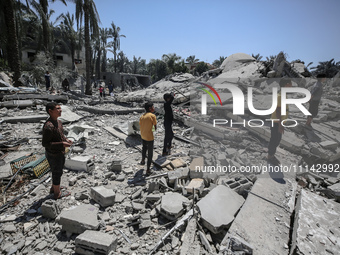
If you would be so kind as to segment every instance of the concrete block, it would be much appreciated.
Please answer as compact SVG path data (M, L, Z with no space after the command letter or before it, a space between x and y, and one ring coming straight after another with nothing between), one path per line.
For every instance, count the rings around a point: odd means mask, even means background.
M180 158L178 158L170 162L170 164L174 169L182 167L185 167L186 165L186 163Z
M325 141L318 143L325 149L336 150L338 146L338 143L334 141Z
M187 167L183 168L179 168L174 171L172 171L168 172L168 176L169 182L170 184L174 184L176 179L186 179L188 177L189 173L189 168Z
M115 201L115 193L112 189L108 189L103 186L99 186L97 187L91 187L90 193L93 200L94 200L103 207L105 207L113 205Z
M185 197L180 194L171 192L167 192L162 197L161 204L161 208L160 212L162 215L170 220L174 220L181 216L183 214L184 210L184 203L189 203L189 200Z
M198 178L203 178L204 172L203 174L204 162L204 158L202 157L198 157L193 159L189 166L189 174L191 179Z
M180 255L194 254L192 252L192 247L195 239L197 226L196 218L194 217L192 217L189 221L186 228L185 232L183 236L183 242L181 246L181 248Z
M57 218L57 222L62 226L62 230L71 233L81 234L87 230L97 230L99 226L99 222L97 216L99 209L92 205L84 204L70 210L63 210Z
M339 226L340 208L340 204L310 192L302 189L296 205L296 210L295 217L290 254L338 254L340 249L340 231Z
M204 180L203 179L195 178L196 179L192 179L190 182L185 188L188 193L193 193L194 191L194 190L200 194L202 193L205 186L204 184Z
M201 214L201 218L204 226L212 232L216 234L220 232L224 228L228 227L234 219L236 214L244 202L244 198L239 195L234 191L228 187L223 185L219 185L197 203L199 209Z
M102 233L102 232L90 230L86 230L85 232L77 236L75 240L76 249L75 252L79 254L83 254L85 255L93 253L94 254L103 254L107 255L112 251L116 251L117 243L117 237L113 234Z
M116 173L120 173L122 170L122 162L119 160L114 160L108 168L108 170L112 171Z
M95 166L93 160L92 162L92 157L88 156L75 156L70 159L66 159L64 168L75 171L84 171L89 172L93 170L94 170Z
M42 214L45 218L49 218L54 219L57 217L60 212L60 210L58 204L53 200L46 200L41 206L41 210Z

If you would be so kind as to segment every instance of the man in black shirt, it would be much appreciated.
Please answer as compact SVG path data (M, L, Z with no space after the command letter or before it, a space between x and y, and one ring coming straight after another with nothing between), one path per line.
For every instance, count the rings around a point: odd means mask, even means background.
M164 104L164 109L165 113L164 118L164 125L165 133L163 151L162 156L170 155L170 151L173 137L174 136L172 128L173 117L173 113L171 105L174 99L174 94L173 92L171 93L165 93L163 97L165 101Z

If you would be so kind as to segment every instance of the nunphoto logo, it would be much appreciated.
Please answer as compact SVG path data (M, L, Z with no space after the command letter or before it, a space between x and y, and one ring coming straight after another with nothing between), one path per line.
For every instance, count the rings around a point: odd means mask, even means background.
M245 116L247 111L248 115L256 116L256 119L243 119L237 122L233 119L217 118L213 118L213 126L230 124L231 127L238 125L253 127L262 127L266 121L273 126L275 122L280 121L283 126L288 127L295 127L298 123L296 119L288 118L289 111L294 111L295 116L297 111L304 118L311 115L304 104L308 103L311 98L311 94L309 90L298 86L298 84L303 84L300 79L293 80L284 78L279 79L269 79L265 82L270 85L265 92L252 84L242 84L242 86L236 82L219 83L210 85L202 82L197 82L204 87L199 87L195 89L204 91L199 95L201 107L201 115L208 115L208 110L211 115L219 117L224 112L231 112L235 116ZM279 85L285 82L291 84L288 86ZM217 104L214 95L218 98L220 104ZM207 95L208 94L213 102L209 102ZM232 108L229 107L232 100ZM295 86L292 87L293 82ZM246 96L244 92L246 90ZM213 95L210 91L214 93Z

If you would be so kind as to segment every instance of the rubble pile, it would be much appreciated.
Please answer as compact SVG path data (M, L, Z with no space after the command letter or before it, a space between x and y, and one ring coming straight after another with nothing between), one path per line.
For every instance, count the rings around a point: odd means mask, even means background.
M200 87L202 82L214 86L226 83L233 84L244 90L252 86L257 100L253 103L259 109L269 109L271 88L279 85L270 79L285 76L296 78L294 85L308 88L317 81L298 63L288 63L281 52L272 63L262 63L243 53L229 56L218 70L196 77L189 74L174 74L144 89L100 99L98 95L85 96L71 90L60 95L52 95L40 90L33 93L2 94L0 121L0 175L1 191L0 214L0 249L3 254L263 254L337 254L340 248L340 225L337 220L340 215L340 148L340 111L339 88L329 81L325 87L318 117L314 119L313 130L308 130L299 125L285 130L277 155L281 162L282 167L280 171L268 171L266 159L270 130L268 125L258 128L212 124L215 115L240 122L254 117L246 107L246 115L241 117L232 114L233 100L228 90L222 91L223 106L211 107L207 116L200 115ZM44 105L50 100L62 103L62 120L67 137L76 141L66 156L65 168L61 183L72 195L55 201L49 193L51 182L50 172L37 179L26 173L15 175L11 162L29 154L41 157L45 154L41 143L42 126L47 117ZM139 165L142 148L138 122L143 111L143 103L149 99L155 103L158 128L155 132L153 167L154 173L147 177L143 166ZM164 132L163 125L163 94L171 91L175 92L174 110L175 120L173 127L175 136L171 156L162 156ZM299 123L305 122L305 117L294 107L290 113ZM28 99L35 102L23 105ZM212 99L208 98L208 104L214 104ZM281 171L293 166L291 171ZM250 171L234 171L246 168Z

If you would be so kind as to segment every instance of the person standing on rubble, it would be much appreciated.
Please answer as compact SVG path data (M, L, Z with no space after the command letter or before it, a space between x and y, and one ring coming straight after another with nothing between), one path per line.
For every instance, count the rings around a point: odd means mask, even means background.
M142 139L142 159L140 163L140 165L145 165L146 154L148 154L147 161L147 166L146 175L150 175L152 173L150 168L151 166L153 155L154 140L153 129L157 131L157 124L156 117L154 114L155 109L153 104L152 102L149 102L145 103L144 107L146 111L140 118L139 122L140 126L140 131Z
M73 142L65 137L63 130L62 122L57 118L61 116L62 110L60 105L54 102L46 104L46 110L50 117L48 118L43 127L43 133L42 144L45 149L45 154L50 166L52 174L52 186L49 192L54 194L54 199L58 199L69 195L71 194L60 186L61 178L63 173L63 169L65 162L65 148L71 146Z
M268 147L268 155L267 159L268 163L270 163L274 165L279 165L280 161L275 157L276 150L282 138L282 134L284 133L284 126L282 125L282 121L288 118L288 105L286 105L286 115L281 115L281 91L280 91L277 96L277 105L276 110L272 113L271 118L271 119L275 120L272 125L271 128L271 135ZM290 79L288 78L282 78L279 83L281 88L284 87L292 87L292 83Z
M49 71L46 71L45 76L45 80L46 90L47 92L50 88L50 76Z
M317 74L317 81L313 87L312 86L311 94L311 98L309 102L309 111L312 115L307 117L307 120L305 126L310 129L312 128L311 124L314 117L316 117L318 113L318 109L321 98L323 91L323 84L326 80L326 74L321 73L323 74Z
M165 110L164 119L164 123L165 135L164 140L163 151L162 156L170 155L171 151L172 141L174 134L172 128L173 117L173 113L171 105L174 99L174 95L175 95L172 91L171 93L167 93L163 95L164 101L165 99L164 106L164 112Z

